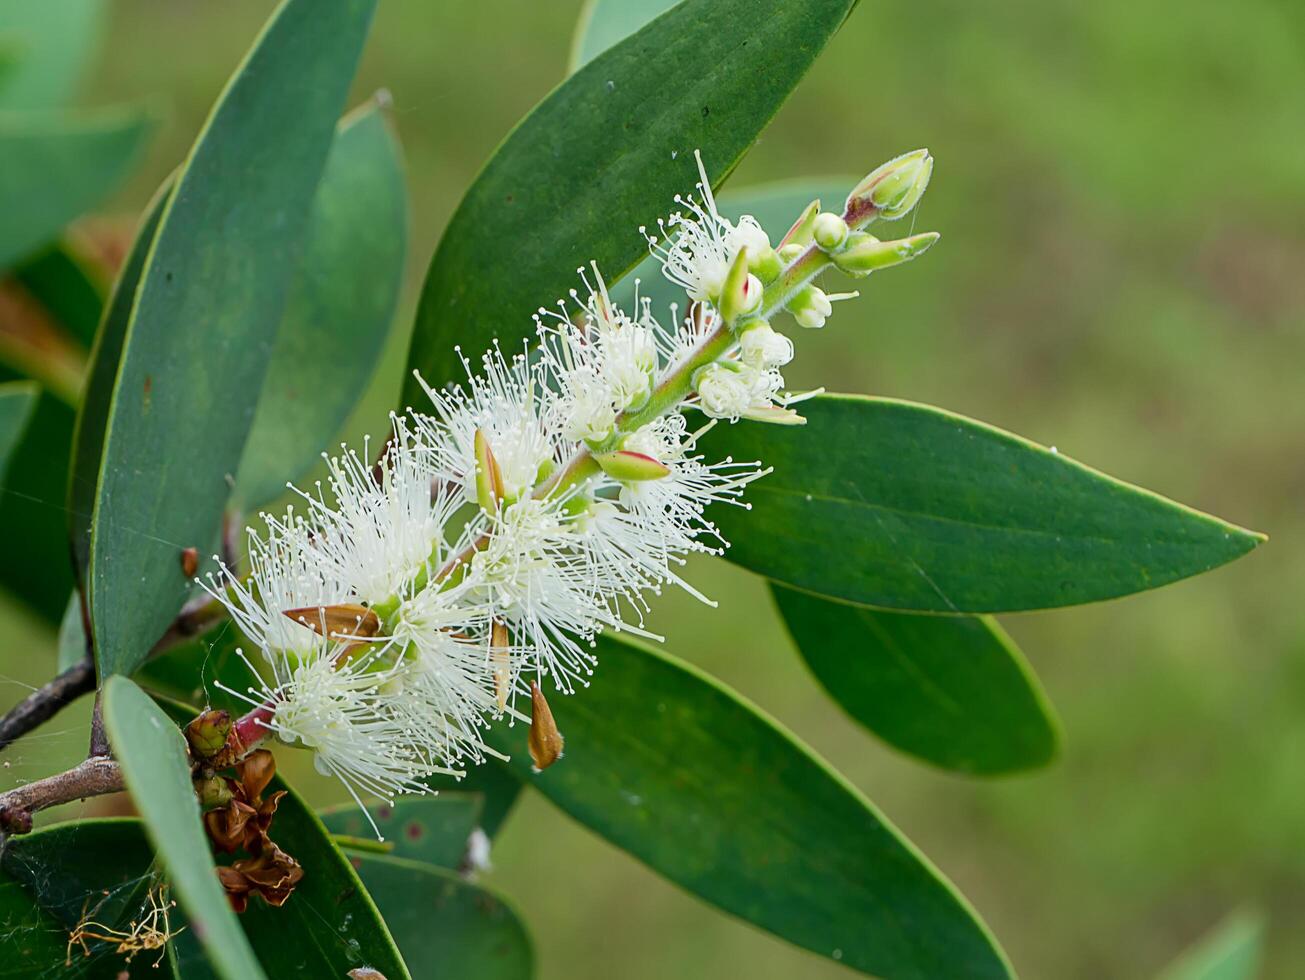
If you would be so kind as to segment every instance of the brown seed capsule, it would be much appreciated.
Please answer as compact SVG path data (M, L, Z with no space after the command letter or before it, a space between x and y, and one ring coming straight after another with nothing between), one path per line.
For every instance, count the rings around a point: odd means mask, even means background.
M182 550L180 558L183 574L188 578L192 578L196 575L198 568L198 550L194 547L189 547Z
M493 677L498 711L504 711L510 692L510 669L509 636L506 624L500 621L493 621L491 632L491 658L493 665Z
M287 610L282 614L295 622L308 627L328 638L349 637L372 637L380 630L380 621L375 612L365 606L357 604L339 604L330 606L312 607L301 607Z
M532 703L532 718L528 738L528 747L536 773L545 769L563 757L564 739L556 724L549 706L537 681L532 681L531 687Z

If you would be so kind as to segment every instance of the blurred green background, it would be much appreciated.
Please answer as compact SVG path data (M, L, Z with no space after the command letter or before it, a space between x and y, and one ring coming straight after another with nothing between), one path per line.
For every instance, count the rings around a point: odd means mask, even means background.
M1212 575L1118 603L1005 619L1036 668L1065 721L1065 756L1049 771L987 783L931 771L884 748L843 717L803 670L758 580L718 562L699 562L694 581L722 603L718 612L672 597L658 613L670 649L725 679L792 727L872 797L959 885L988 920L1025 978L1145 978L1233 907L1253 903L1270 916L1266 978L1305 976L1305 380L1305 6L1287 0L1038 2L889 4L864 2L729 183L866 170L900 151L928 145L939 164L916 223L945 237L925 260L874 280L819 333L801 333L791 382L927 401L1019 432L1116 475L1272 535L1270 545ZM563 77L579 1L470 3L384 0L360 73L356 99L388 87L409 164L413 241L404 333L426 261L462 191L511 125ZM495 846L490 881L518 899L535 934L542 978L838 977L849 973L713 912L570 822L538 797L526 797ZM155 97L168 113L147 160L109 210L131 217L187 149L218 91L272 7L270 0L116 0L108 46L84 86L82 105ZM0 706L52 674L54 635L6 599L0 607ZM85 703L5 753L0 787L38 776L85 753ZM395 394L406 339L400 336L348 434L377 429ZM308 776L300 786L323 802L339 795L324 779Z

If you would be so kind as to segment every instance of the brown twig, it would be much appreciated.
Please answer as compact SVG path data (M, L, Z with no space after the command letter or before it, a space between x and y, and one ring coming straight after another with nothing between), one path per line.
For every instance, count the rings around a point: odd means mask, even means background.
M33 814L43 809L76 800L123 791L125 787L121 770L117 762L107 758L89 758L72 769L16 788L0 795L0 838L12 834L28 833L31 829Z
M0 719L0 750L50 718L65 706L95 688L96 678L93 661L89 657L76 663L39 689L35 690Z

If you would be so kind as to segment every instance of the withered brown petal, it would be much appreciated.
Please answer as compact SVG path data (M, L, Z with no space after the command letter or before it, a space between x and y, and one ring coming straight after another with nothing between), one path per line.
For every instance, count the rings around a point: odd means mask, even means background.
M374 636L380 628L380 621L375 612L360 604L345 603L327 606L300 607L287 610L283 614L295 622L302 624L327 637L351 636L368 637Z
M259 749L253 752L242 761L237 768L239 779L245 791L246 797L251 804L258 805L262 793L275 774L276 769L275 758L269 750Z
M537 681L531 681L532 717L528 738L528 748L536 771L541 771L552 765L563 756L564 738L557 727L550 708Z

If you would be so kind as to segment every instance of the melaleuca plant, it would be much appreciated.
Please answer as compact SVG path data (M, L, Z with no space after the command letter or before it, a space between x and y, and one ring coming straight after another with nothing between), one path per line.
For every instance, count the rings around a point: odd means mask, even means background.
M791 193L715 192L854 5L802 0L753 17L745 0L687 0L660 16L622 24L624 5L593 4L575 50L583 65L513 130L468 191L431 260L412 337L404 393L379 438L323 454L370 378L396 307L406 238L400 152L378 97L338 122L375 0L284 0L222 95L190 153L149 206L101 316L77 405L63 549L77 587L42 596L62 618L63 672L0 720L2 745L28 732L75 696L97 692L86 762L0 793L4 908L25 969L128 969L138 955L181 976L530 976L529 938L511 905L475 880L518 793L528 787L701 898L811 951L882 978L1008 977L1012 970L992 935L952 885L856 790L754 705L661 648L655 595L674 587L712 606L687 564L694 555L728 559L767 578L801 655L841 707L885 741L932 764L980 776L1033 768L1055 757L1058 726L1021 654L987 614L1068 605L1133 593L1209 569L1252 549L1260 537L1109 478L1020 438L924 404L792 389L783 376L808 330L836 327L833 276L864 281L925 254L939 235L906 231L935 169L927 150L904 153L814 200ZM126 791L139 816L36 824L54 804ZM276 770L293 755L311 759L306 795L336 779L353 803L316 813ZM0 390L0 451L22 439L34 392L24 381Z

